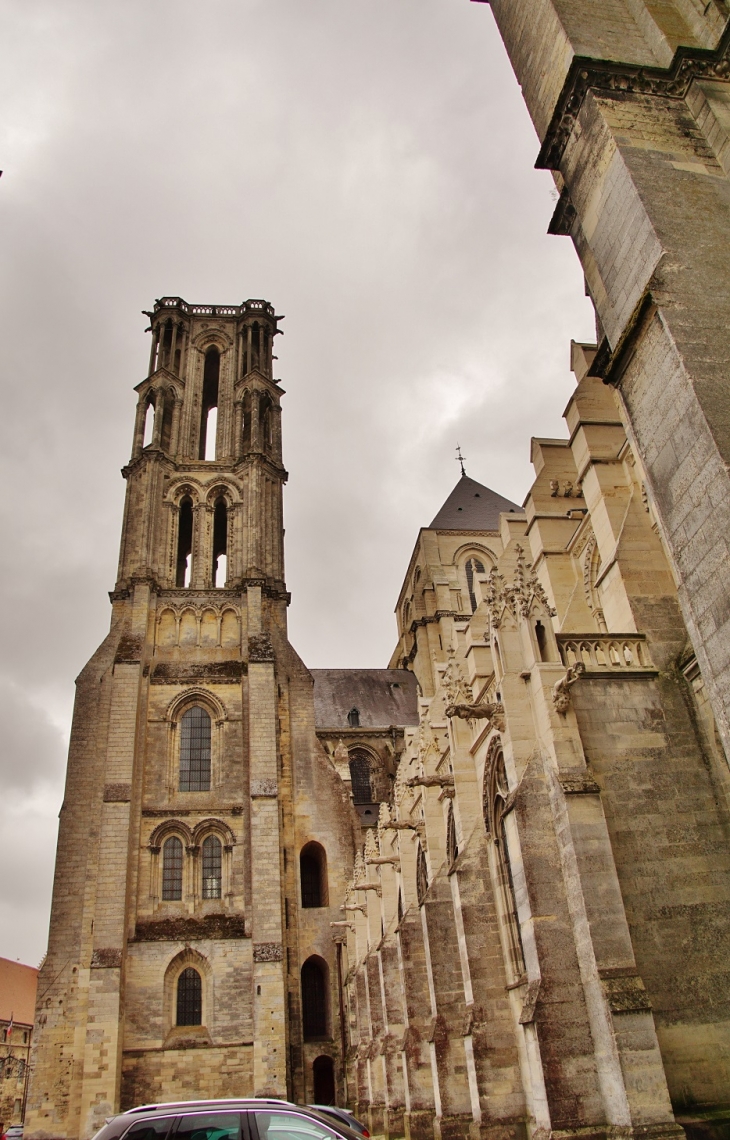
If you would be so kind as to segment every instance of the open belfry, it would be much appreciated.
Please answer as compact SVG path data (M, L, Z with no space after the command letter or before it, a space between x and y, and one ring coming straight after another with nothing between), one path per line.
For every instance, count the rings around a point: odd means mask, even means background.
M307 669L287 641L282 515L281 388L272 373L272 348L280 319L264 300L236 306L192 306L173 296L154 303L150 372L139 388L111 632L79 677L61 824L48 955L40 972L25 1140L87 1140L109 1114L146 1101L260 1095L349 1105L375 1136L444 1140L725 1140L730 1136L730 344L730 10L724 0L492 0L491 5L540 139L539 166L552 170L560 196L550 232L572 236L596 313L597 343L570 346L575 388L565 411L566 437L532 439L533 486L519 506L464 473L431 522L420 529L396 605L397 643L387 669Z

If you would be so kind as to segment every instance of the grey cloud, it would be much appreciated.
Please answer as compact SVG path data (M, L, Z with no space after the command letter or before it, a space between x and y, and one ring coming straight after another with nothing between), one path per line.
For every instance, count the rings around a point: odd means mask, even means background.
M132 0L117 4L81 0L7 0L0 58L0 211L0 374L2 378L0 608L0 675L12 678L35 708L51 703L54 721L69 723L74 677L107 630L124 491L119 471L129 456L135 385L144 375L148 352L141 309L166 292L218 303L264 295L288 316L277 349L285 399L286 520L291 639L310 666L383 665L396 636L392 610L418 528L432 517L458 477L453 448L461 441L471 475L519 502L529 485L529 436L564 433L560 416L571 387L567 364L569 338L591 339L592 320L576 258L567 239L545 235L555 196L549 175L532 170L538 145L487 6L454 0ZM26 828L29 836L57 811L57 790ZM13 955L13 925L1 924L0 953ZM35 902L36 933L45 926L44 902ZM30 725L25 755L33 757L36 738ZM0 860L7 855L8 836L0 829Z

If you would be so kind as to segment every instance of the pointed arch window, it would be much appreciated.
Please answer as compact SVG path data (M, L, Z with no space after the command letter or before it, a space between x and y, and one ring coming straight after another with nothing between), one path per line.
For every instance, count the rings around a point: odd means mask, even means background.
M220 841L216 836L210 835L202 842L202 899L220 899L222 892L222 846Z
M211 720L207 711L199 706L193 706L184 713L180 723L180 752L179 785L180 791L209 791L211 780Z
M154 431L155 407L153 400L151 398L146 407L143 438L143 447L146 448L152 443Z
M163 848L163 865L162 898L167 901L178 901L182 899L183 870L183 844L177 836L172 836L165 841Z
M468 558L465 564L465 571L470 604L472 613L476 610L477 606L476 595L474 585L476 574L485 574L485 569L483 561L473 556Z
M356 804L363 804L372 803L371 768L370 758L367 752L361 749L355 749L349 753L349 766L353 799Z
M507 935L510 963L515 978L520 977L525 971L524 953L520 925L518 916L513 874L507 837L506 818L508 807L509 787L502 747L496 747L489 761L485 777L483 809L487 834L491 836L495 849L500 908Z
M181 972L177 983L176 1022L177 1026L193 1026L202 1024L202 979L198 971L192 967L187 967Z

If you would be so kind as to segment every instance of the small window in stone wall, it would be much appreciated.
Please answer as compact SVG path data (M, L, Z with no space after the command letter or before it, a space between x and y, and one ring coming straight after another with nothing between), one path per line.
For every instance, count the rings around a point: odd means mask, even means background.
M327 1009L326 964L319 959L311 957L303 965L301 971L303 1034L305 1040L327 1036Z
M175 835L166 840L163 846L163 869L162 896L163 900L173 901L182 900L183 864L183 846L181 840Z
M478 558L470 558L466 561L465 570L470 603L472 612L476 611L477 605L476 596L474 586L475 575L479 574L483 575L485 572L484 564Z
M177 996L176 1025L181 1026L192 1026L202 1024L202 980L198 971L191 967L186 967L179 976L177 986Z
M316 908L328 905L326 855L321 845L315 842L310 842L301 850L300 859L301 904L303 908Z

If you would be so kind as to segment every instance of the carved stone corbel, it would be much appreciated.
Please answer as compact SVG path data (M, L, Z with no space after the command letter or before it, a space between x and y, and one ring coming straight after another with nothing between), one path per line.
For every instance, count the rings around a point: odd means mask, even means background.
M392 856L378 856L370 858L366 858L365 861L366 865L400 865L400 856L394 855Z

